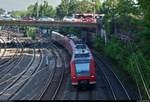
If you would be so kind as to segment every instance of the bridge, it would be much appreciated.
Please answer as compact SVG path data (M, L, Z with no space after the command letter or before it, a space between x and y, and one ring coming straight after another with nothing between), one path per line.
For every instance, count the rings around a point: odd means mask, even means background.
M33 21L21 20L10 20L12 21L5 20L0 20L0 24L1 26L4 25L12 25L27 26L31 26L42 27L40 26L45 27L78 27L82 28L80 27L89 28L97 28L98 24L97 23L93 23L81 22L69 22L55 21L35 21L37 20Z
M49 28L54 27L72 27L87 28L91 28L93 29L94 27L96 36L101 35L102 19L97 19L97 23L81 22L68 22L64 21L66 22L62 21L43 21L31 20L33 21L29 20L0 20L0 26L8 25L11 26L17 26L15 25L20 26L26 26L41 27L45 27Z

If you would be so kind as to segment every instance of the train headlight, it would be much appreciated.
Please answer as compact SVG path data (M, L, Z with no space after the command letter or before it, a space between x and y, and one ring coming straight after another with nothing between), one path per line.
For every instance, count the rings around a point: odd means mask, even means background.
M76 79L76 76L73 76L73 79Z
M92 75L91 74L91 78L94 78L96 76Z

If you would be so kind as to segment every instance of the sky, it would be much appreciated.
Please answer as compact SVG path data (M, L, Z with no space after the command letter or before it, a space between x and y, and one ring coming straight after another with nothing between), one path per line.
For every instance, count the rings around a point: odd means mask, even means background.
M40 3L45 0L5 0L0 0L0 8L2 8L8 11L17 10L26 10L27 7L31 4L33 4L37 1ZM45 1L48 1L49 5L55 6L59 5L61 0L47 0Z

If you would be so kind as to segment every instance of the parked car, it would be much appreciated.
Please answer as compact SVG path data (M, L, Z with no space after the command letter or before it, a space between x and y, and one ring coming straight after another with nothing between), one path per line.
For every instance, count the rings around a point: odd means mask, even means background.
M76 19L71 16L65 16L63 19L63 21L66 21L71 22L76 21L74 20Z
M32 21L37 19L30 17L29 17L23 17L22 19L26 21Z
M16 19L10 16L0 16L0 20L8 20L8 21L12 20L16 20Z
M54 18L46 17L48 16L44 16L38 19L40 21L54 21Z

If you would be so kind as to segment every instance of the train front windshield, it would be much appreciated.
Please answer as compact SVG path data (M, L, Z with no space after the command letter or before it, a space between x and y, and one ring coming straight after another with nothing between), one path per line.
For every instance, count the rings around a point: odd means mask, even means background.
M75 47L78 49L86 49L86 46L82 44L80 44Z
M79 15L75 15L76 20L77 19L86 18L94 18L93 15L87 15L77 14Z
M76 75L79 76L90 76L90 61L88 60L77 60L75 61Z
M75 54L75 58L83 58L90 57L89 53L85 53L87 54Z

